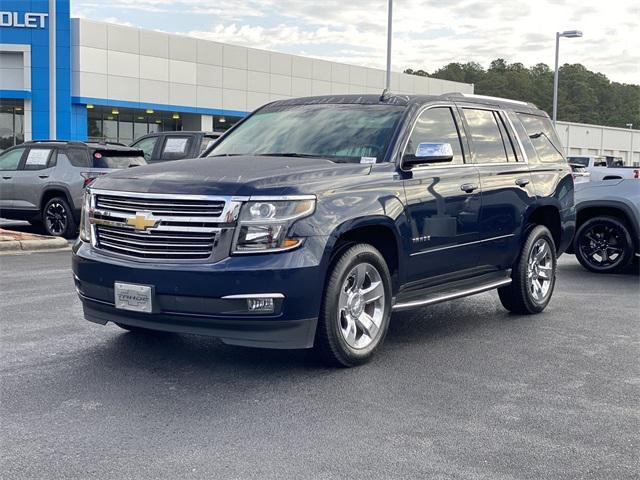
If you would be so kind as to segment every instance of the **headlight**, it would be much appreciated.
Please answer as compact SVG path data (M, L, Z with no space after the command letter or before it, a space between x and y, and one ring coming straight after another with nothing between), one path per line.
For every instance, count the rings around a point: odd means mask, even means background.
M80 230L79 235L81 240L85 242L91 242L91 228L89 216L90 216L91 204L91 195L89 190L85 190L83 198L81 214L81 218L79 230Z
M291 225L297 220L312 214L315 207L315 198L303 198L292 200L271 200L249 201L242 206L235 240L232 249L233 253L246 253L288 250L297 246L301 243L301 239L287 238L287 234Z

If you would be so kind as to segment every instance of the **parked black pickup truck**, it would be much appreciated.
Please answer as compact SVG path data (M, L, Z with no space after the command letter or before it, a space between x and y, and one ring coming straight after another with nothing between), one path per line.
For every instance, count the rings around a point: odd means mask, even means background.
M133 142L132 147L138 148L144 152L145 160L149 163L154 163L172 160L179 160L187 158L196 158L214 143L222 134L218 132L184 131L170 131L153 133L140 137Z
M555 284L556 258L571 242L575 226L573 179L548 116L531 104L462 94L414 96L381 95L315 97L278 101L260 108L223 136L204 158L145 166L97 179L86 195L80 238L73 248L73 272L86 319L102 324L111 321L130 331L157 330L209 334L229 344L277 348L314 348L330 363L349 367L367 361L383 342L392 313L496 289L505 308L519 314L538 313L549 304Z

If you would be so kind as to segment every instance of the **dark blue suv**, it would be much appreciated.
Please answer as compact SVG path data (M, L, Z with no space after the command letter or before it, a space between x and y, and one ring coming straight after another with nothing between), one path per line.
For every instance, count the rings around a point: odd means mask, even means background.
M496 289L504 307L517 314L540 313L550 301L554 287L557 256L565 250L573 237L575 222L572 175L548 116L532 104L472 95L402 96L378 95L313 97L273 102L257 110L225 134L202 158L140 167L97 179L85 196L80 238L73 250L73 272L86 319L103 325L110 321L130 331L156 330L213 335L228 344L276 348L312 348L332 364L350 366L365 362L383 343L392 311L403 310Z

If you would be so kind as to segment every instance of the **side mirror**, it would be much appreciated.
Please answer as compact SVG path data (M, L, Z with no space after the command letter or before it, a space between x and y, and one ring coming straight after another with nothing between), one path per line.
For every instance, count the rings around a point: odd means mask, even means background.
M452 162L453 158L453 150L450 143L419 143L414 154L407 154L403 159L403 164L407 166L411 166L432 163Z

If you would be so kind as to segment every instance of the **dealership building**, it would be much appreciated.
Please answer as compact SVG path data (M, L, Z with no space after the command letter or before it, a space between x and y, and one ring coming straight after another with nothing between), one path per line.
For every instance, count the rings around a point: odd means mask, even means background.
M360 93L382 93L386 73L382 70L226 44L189 37L71 17L69 0L3 0L0 15L0 149L31 139L56 139L115 141L126 143L149 132L172 130L224 130L254 109L271 101L299 96ZM629 159L631 149L640 162L640 131L633 132L617 129L614 133L597 126L566 126L566 136L562 124L558 129L569 153L605 153ZM440 94L450 92L473 93L473 85L392 72L391 91L402 94Z

